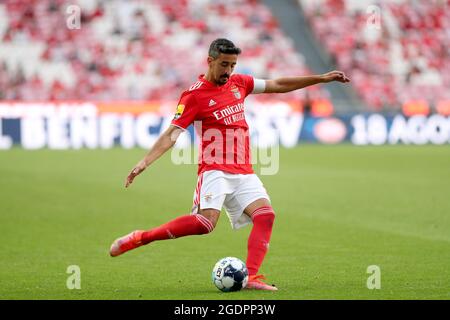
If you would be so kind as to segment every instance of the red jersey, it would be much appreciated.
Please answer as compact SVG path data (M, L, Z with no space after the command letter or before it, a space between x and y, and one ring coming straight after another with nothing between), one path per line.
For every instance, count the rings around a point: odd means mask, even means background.
M211 170L219 170L236 174L248 174L253 173L250 154L250 147L249 128L244 116L244 99L254 90L254 79L249 75L233 74L225 85L217 85L206 80L203 74L199 76L198 81L182 94L172 124L183 129L193 123L201 142L199 149L199 161L198 174Z

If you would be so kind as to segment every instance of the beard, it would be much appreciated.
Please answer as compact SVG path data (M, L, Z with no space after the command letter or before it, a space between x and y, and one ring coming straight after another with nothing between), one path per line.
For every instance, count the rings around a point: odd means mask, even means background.
M219 81L217 81L221 84L223 84L227 83L228 79L229 81L229 76L227 75L223 75L219 77Z

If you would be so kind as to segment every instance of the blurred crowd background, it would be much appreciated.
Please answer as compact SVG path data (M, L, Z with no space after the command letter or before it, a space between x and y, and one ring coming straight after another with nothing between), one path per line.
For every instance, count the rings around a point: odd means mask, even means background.
M74 101L177 100L181 92L190 86L199 74L206 70L206 54L210 42L217 37L229 37L243 50L235 72L251 74L259 78L268 78L315 73L292 38L288 37L266 1L250 0L162 0L140 1L98 0L8 0L0 2L0 100L17 101ZM375 2L380 14L379 24L366 10L373 2L350 0L298 0L298 14L303 15L308 23L310 34L331 59L330 69L338 68L346 72L352 80L351 87L364 109L369 111L398 110L408 104L414 112L450 112L450 20L449 1L420 1L404 0ZM282 99L313 100L333 100L326 86L317 86L285 95ZM69 29L66 22L70 15L66 8L74 4L81 8L80 29ZM281 7L284 1L277 1Z

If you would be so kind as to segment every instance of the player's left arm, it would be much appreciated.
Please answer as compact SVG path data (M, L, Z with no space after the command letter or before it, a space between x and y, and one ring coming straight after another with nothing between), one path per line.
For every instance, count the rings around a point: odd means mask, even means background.
M284 93L296 90L320 83L326 83L334 81L345 83L351 80L341 71L332 71L327 73L319 75L302 76L288 77L283 77L269 80L265 80L265 86L264 93Z

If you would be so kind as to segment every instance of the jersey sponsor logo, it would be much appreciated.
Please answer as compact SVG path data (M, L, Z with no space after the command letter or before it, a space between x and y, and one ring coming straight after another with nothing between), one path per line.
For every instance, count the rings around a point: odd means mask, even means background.
M238 103L238 104L231 106L227 106L227 107L220 110L214 111L213 114L217 120L219 120L227 117L237 113L243 112L244 108L244 104L242 103Z
M209 103L209 105L210 107L214 105L216 105L216 103L212 98Z
M232 91L236 99L241 99L241 95L239 89L234 85L231 86L231 91Z
M177 106L176 112L174 118L175 120L181 117L182 114L185 108L185 105L181 104Z

